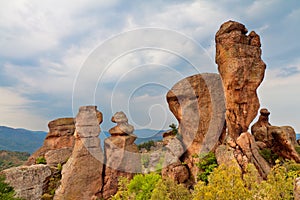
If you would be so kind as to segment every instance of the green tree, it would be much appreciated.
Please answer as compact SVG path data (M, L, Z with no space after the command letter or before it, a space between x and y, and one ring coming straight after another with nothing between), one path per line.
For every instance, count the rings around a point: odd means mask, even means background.
M218 165L217 162L215 155L213 152L209 152L209 153L198 156L200 160L196 165L199 169L200 171L197 176L198 180L203 181L207 184L208 182L208 177L212 172Z
M14 189L9 184L5 183L5 178L4 176L0 176L0 200L21 200L20 198L16 198L14 197L15 193Z
M151 200L189 200L192 198L191 194L187 188L180 184L175 183L174 181L170 179L165 179L167 180L161 180L157 183L155 188L151 196Z
M152 192L154 189L157 183L161 180L161 176L159 174L153 173L149 173L151 174L144 174L146 175L141 174L135 175L133 179L128 183L125 179L121 179L119 183L119 190L116 195L111 199L115 200L131 199L138 200L148 200L151 198Z
M172 129L172 133L175 135L179 134L178 133L178 129L176 125L177 124L172 123L172 124L168 126Z

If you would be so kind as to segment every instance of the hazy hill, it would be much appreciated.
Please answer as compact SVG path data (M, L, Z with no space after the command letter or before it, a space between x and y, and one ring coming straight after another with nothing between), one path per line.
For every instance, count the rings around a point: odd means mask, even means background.
M43 143L45 137L47 133L46 132L38 131L32 131L24 129L16 129L8 127L2 126L0 126L0 150L4 150L15 151L32 153L40 147Z
M4 126L0 126L0 150L4 150L24 152L32 153L42 146L47 133L42 131L32 131L24 129L16 129ZM158 140L162 140L162 133L165 131L160 131L148 129L141 129L134 132L138 137L135 143L138 144L151 140L157 141ZM102 145L105 138L111 135L106 131L102 131L100 135Z

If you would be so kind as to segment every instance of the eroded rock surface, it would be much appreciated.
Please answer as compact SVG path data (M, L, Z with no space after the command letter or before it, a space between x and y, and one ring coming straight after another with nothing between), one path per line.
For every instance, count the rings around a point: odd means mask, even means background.
M64 162L67 160L62 160L62 158L60 158L61 152L62 151L64 151L64 158L67 158L71 156L71 154L75 141L75 139L73 135L75 130L74 118L59 118L48 123L49 131L44 141L44 142L43 146L36 151L36 152L31 155L26 163L26 165L30 165L35 164L37 158L40 157L45 157L46 154L50 151L51 151L51 161L48 162L55 165L60 162ZM57 156L53 154L58 153ZM53 159L57 158L57 160Z
M216 47L216 62L218 65L218 70L222 78L226 101L226 122L228 129L228 133L234 140L242 133L247 131L250 124L256 116L260 106L256 91L264 77L266 66L261 57L261 48L260 37L253 31L248 35L246 35L248 31L244 25L233 21L229 21L223 24L222 24L215 37Z
M10 184L14 189L16 193L16 197L18 197L22 198L26 200L40 200L43 193L43 190L46 186L46 181L51 175L51 170L49 166L40 164L39 165L23 166L10 168L5 170L0 173L4 174L6 178L6 182Z
M136 136L133 134L134 128L132 125L128 124L128 120L126 116L123 112L117 112L112 118L111 122L117 123L117 125L109 130L111 137L105 139L104 143L106 163L104 179L103 196L104 199L108 199L117 192L118 188L118 182L120 177L126 177L132 179L135 174L141 172L141 160L137 145L133 143L136 139Z
M254 137L248 132L244 132L246 133L242 133L237 139L236 142L244 155L247 157L247 162L249 163L253 163L256 167L258 170L258 171L263 178L266 178L271 169L269 165L263 157L259 154L259 150L258 145L257 147ZM246 166L242 163L238 163L242 166Z
M194 176L197 170L193 170L196 166L194 165L192 156L196 154L207 152L216 148L223 130L225 118L225 104L224 93L221 79L218 74L197 74L184 79L175 84L167 94L167 100L171 111L179 122L178 132L182 136L182 140L186 151L183 157L183 161L187 163Z
M61 184L55 193L54 199L58 200L89 199L96 198L96 196L101 196L100 194L103 184L102 176L103 168L103 153L100 144L99 134L100 130L99 123L102 122L102 115L96 108L96 106L84 106L80 108L75 120L76 121L75 142L74 148L71 156L63 167L62 174Z
M269 122L269 117L270 113L266 108L260 110L260 116L258 120L251 128L252 134L260 148L261 149L269 148L275 153L286 159L292 159L296 161L296 162L300 162L300 158L294 147L298 145L296 139L296 134L293 128L289 126L272 126Z

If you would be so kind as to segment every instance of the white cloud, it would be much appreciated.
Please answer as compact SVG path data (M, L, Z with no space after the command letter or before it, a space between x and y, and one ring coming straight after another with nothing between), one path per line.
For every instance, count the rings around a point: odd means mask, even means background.
M19 128L26 128L36 130L47 130L47 122L45 118L35 113L35 111L28 105L34 103L30 100L24 97L20 93L15 92L13 88L8 88L0 87L1 98L0 99L0 121L2 125L4 125Z
M3 68L6 78L15 83L10 86L17 94L16 99L28 100L21 103L26 114L32 113L40 108L25 107L33 100L39 100L38 96L53 97L59 97L60 103L67 102L71 99L74 80L84 63L90 66L83 74L76 98L80 98L80 103L92 102L99 75L107 64L105 59L111 61L126 50L152 43L166 49L182 50L187 58L200 66L200 72L215 72L217 67L214 63L215 46L214 41L214 34L222 23L230 19L239 20L249 27L262 34L264 56L271 62L280 55L286 57L281 63L269 67L263 86L260 90L263 104L270 107L274 112L281 113L290 109L280 109L286 102L283 95L277 94L280 92L289 98L289 105L294 107L291 116L291 122L300 123L293 120L299 111L298 103L300 94L296 92L299 81L298 75L287 77L277 77L278 71L272 69L290 62L290 55L295 55L299 46L296 41L298 31L292 32L299 17L299 9L289 7L284 1L257 1L241 3L235 0L229 1L163 1L131 2L96 0L87 1L83 0L69 1L47 0L42 2L38 0L13 0L0 2L0 54L5 64ZM121 57L112 65L106 73L103 87L98 86L97 97L101 103L100 108L110 114L111 88L115 81L121 80L115 92L119 92L115 99L126 99L129 94L126 89L133 89L143 84L142 79L146 82L150 79L159 84L170 85L184 77L196 73L183 60L168 52L153 50L133 52ZM115 40L111 49L104 45L106 39L121 32L143 27L152 27L172 29L192 37L208 51L201 50L201 46L195 47L188 42L169 35L154 34L145 41L145 33L139 34L125 40ZM153 102L167 107L164 98L160 95L160 101L151 99L155 96L147 90L140 97L147 97L143 104L139 103L132 115L147 120L142 105L154 105ZM85 62L87 57L101 45L104 51L100 52L103 58L96 56L97 62ZM150 63L156 64L155 72L146 66ZM152 112L157 114L160 107L154 106ZM121 102L118 108L128 109ZM135 68L144 64L144 70ZM6 107L12 109L6 103L2 110ZM290 14L286 14L290 10L294 10ZM2 102L10 100L2 98ZM179 62L183 66L176 66ZM49 109L54 107L50 104ZM297 130L300 128L298 123Z
M259 93L261 105L261 107L265 107L269 109L271 113L270 118L272 124L280 126L283 125L290 125L296 129L299 133L300 127L300 123L299 118L300 108L299 104L300 100L300 92L299 87L300 73L295 73L288 76L282 76L282 69L267 69L266 74L264 81L262 85L259 89ZM295 67L300 71L300 62L288 64Z

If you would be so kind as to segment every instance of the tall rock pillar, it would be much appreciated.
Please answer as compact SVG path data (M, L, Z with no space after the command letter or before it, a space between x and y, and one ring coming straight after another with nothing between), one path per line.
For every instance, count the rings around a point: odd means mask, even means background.
M75 133L75 145L71 156L63 167L62 174L61 185L56 191L54 199L57 200L92 199L96 199L100 194L103 184L102 171L103 173L103 153L100 145L100 141L99 137L100 129L99 125L102 121L102 113L96 110L96 106L84 106L80 108L75 120L75 124L76 128Z
M248 35L246 35L248 31L243 24L233 21L229 21L221 25L221 26L215 37L216 47L216 62L218 65L218 70L222 78L226 101L226 120L229 136L235 139L242 133L247 131L250 124L256 116L260 106L256 91L263 79L266 66L261 57L261 48L260 37L253 31Z

